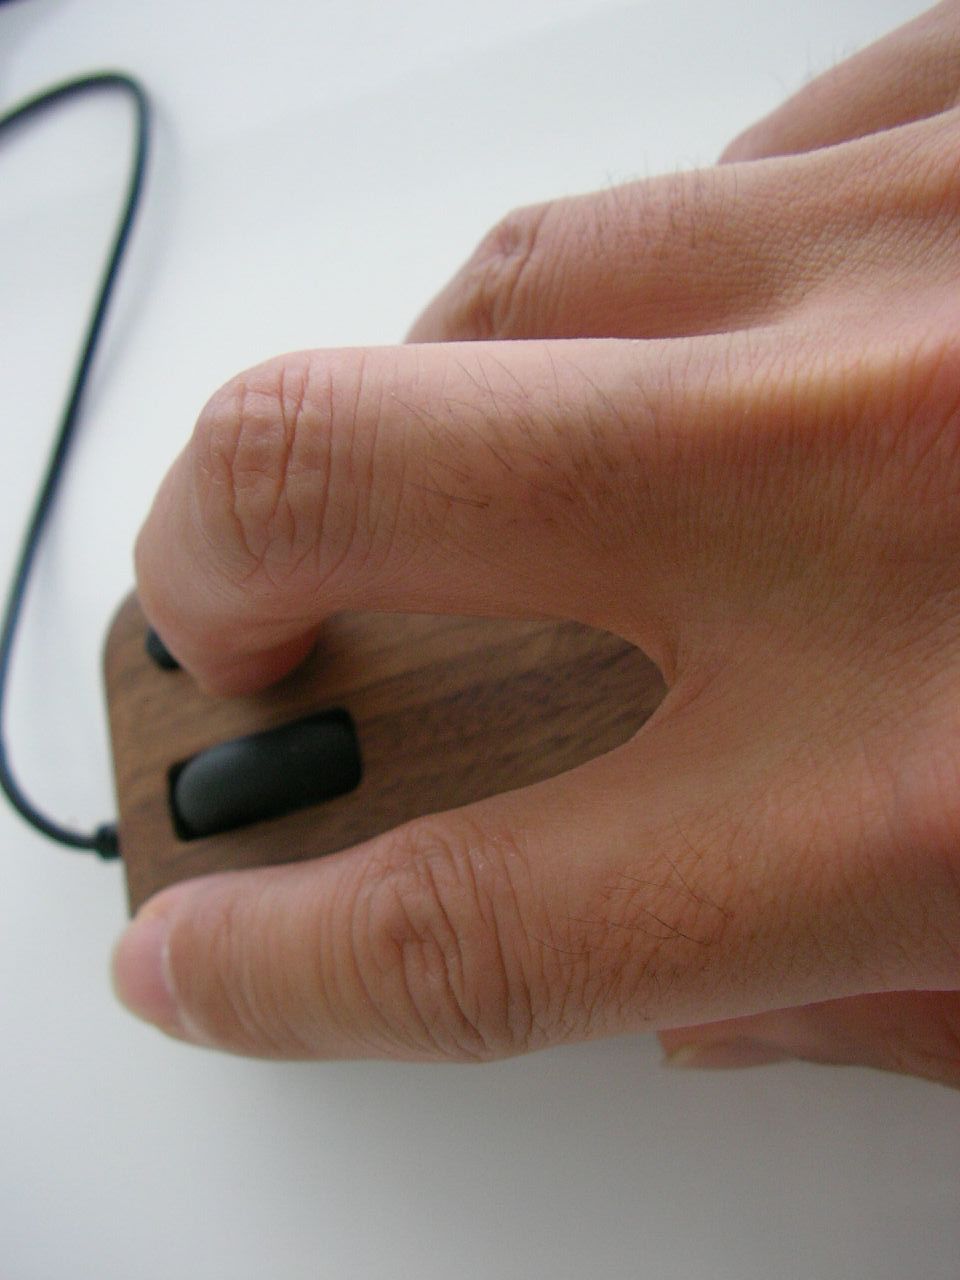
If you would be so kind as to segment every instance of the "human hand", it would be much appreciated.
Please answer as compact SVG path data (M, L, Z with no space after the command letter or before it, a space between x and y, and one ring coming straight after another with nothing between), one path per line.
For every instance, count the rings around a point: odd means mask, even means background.
M681 1061L750 1062L786 1055L881 1066L960 1086L960 246L960 4L948 3L833 71L734 143L720 166L521 211L503 222L413 328L414 346L282 356L237 378L212 399L161 489L137 546L141 603L173 651L208 689L230 694L272 682L305 655L324 616L342 608L567 617L621 634L657 660L670 687L665 702L630 744L561 778L409 824L357 848L310 863L209 877L164 891L142 910L116 953L117 989L130 1005L174 1035L248 1054L481 1060L561 1042L655 1028Z

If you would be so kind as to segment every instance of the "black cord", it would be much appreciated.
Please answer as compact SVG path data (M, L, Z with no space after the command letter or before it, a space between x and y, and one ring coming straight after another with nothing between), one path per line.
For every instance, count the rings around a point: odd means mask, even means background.
M3 735L3 723L13 647L31 570L77 427L81 403L121 262L131 233L141 197L147 159L150 130L150 105L143 87L130 76L115 72L100 72L66 82L26 100L0 118L0 136L60 102L91 92L117 89L130 97L134 105L136 128L133 160L126 195L114 239L105 265L53 447L21 548L0 626L0 786L15 809L33 827L54 840L69 847L94 851L104 858L115 858L119 853L116 826L107 823L88 834L70 830L42 814L24 794L12 772Z

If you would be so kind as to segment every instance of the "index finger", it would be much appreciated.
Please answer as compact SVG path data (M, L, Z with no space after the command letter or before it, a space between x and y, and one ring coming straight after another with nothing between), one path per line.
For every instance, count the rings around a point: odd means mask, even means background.
M208 402L190 442L168 474L138 541L137 562L143 607L177 657L210 689L233 691L262 684L296 661L322 618L341 609L567 618L624 631L655 657L664 644L651 620L665 611L653 603L671 529L655 510L677 455L670 441L683 407L670 371L679 353L643 351L634 342L578 342L459 344L360 351L308 352L281 357L236 378ZM643 533L637 529L637 506L647 501Z

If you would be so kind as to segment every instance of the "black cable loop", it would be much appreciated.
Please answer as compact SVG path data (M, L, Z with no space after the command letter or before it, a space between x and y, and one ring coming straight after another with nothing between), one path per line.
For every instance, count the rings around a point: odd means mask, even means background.
M119 89L132 99L135 109L135 137L133 161L117 229L105 265L55 439L21 547L0 626L0 787L19 814L33 827L52 839L71 848L93 850L105 859L119 855L116 827L106 823L87 835L65 827L40 812L24 793L11 770L3 730L12 653L28 584L38 546L62 476L64 465L78 425L81 402L118 274L140 204L148 154L151 119L150 105L144 88L129 75L109 71L91 74L60 84L25 101L0 118L0 136L60 102L90 92Z

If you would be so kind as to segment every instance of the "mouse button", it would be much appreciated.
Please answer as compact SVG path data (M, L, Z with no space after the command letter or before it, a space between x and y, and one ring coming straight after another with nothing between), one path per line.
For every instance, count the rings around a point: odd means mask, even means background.
M170 671L180 670L180 664L166 647L159 635L153 628L149 628L146 633L145 644L145 650L154 664L163 670Z
M305 807L327 801L352 790L359 784L362 770L358 742L352 720L345 711L322 712L279 727L212 746L170 770L170 798L175 828L181 839L190 840L221 833L257 822L275 818Z

